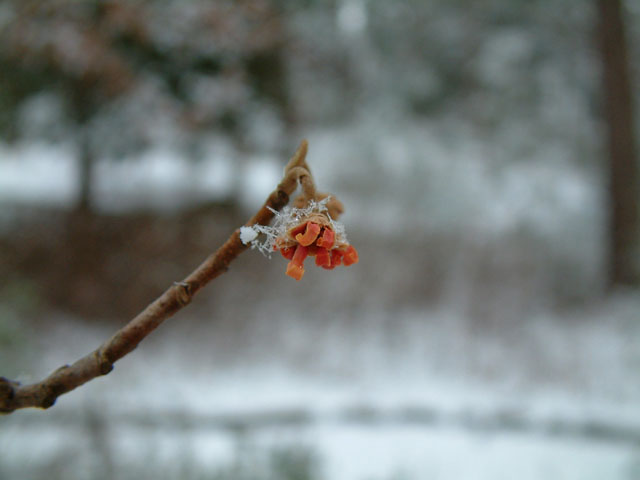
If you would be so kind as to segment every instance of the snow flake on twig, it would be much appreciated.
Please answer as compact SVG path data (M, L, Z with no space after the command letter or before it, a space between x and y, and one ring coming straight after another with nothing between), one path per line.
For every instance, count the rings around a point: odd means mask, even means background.
M304 273L304 261L307 256L314 256L316 265L328 269L332 269L341 264L348 266L358 262L357 251L348 242L343 224L331 218L327 206L332 198L328 196L318 201L310 199L305 207L299 208L286 206L281 212L274 211L275 216L272 226L255 225L241 228L240 237L244 244L249 244L269 257L273 251L280 251L283 256L290 261L287 267L286 274L299 281Z

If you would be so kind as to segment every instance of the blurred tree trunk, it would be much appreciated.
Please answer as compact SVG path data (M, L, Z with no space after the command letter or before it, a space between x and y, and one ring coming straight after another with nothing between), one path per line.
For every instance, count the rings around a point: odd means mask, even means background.
M599 36L602 64L604 106L606 118L609 184L609 232L608 273L611 286L622 285L638 285L640 281L637 256L639 237L639 189L638 168L634 140L633 103L621 0L597 0L599 23Z
M92 197L92 182L94 162L94 155L86 132L81 132L78 148L79 175L78 179L79 185L79 193L76 205L76 210L80 212L90 212L92 208L91 195Z
M71 100L72 114L74 121L77 125L76 140L76 151L78 170L78 194L75 206L76 213L90 213L92 206L93 174L95 155L91 141L90 129L87 125L91 117L94 107L90 94L80 82L75 82L69 95Z

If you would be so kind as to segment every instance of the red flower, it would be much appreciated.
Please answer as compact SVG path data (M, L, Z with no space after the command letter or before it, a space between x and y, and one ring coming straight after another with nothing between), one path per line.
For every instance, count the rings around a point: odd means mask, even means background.
M273 249L280 251L283 256L290 261L286 270L286 274L299 281L304 275L304 262L307 256L314 256L316 265L326 269L332 269L342 264L349 266L358 262L358 254L354 247L343 241L336 241L336 234L330 221L323 215L313 215L311 218L290 229L283 237L277 239Z

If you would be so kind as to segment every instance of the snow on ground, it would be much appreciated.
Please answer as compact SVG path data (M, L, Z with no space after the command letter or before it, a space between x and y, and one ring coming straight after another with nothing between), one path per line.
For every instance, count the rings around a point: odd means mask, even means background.
M570 235L584 242L598 240L603 217L601 191L598 173L577 165L567 147L550 145L522 159L503 158L510 153L500 144L494 146L471 132L458 133L453 140L441 134L442 125L425 122L400 123L391 126L378 120L366 119L341 129L328 128L314 130L309 137L309 162L321 185L331 186L347 206L345 222L357 221L378 232L394 234L408 224L432 232L451 231L487 235L495 238L520 228L529 228L542 238L563 239Z
M189 159L181 152L169 146L162 146L122 159L103 159L96 162L93 183L94 204L100 210L108 212L124 212L141 209L161 211L173 211L203 202L214 200L224 200L235 194L234 189L239 189L241 202L249 208L254 208L254 204L261 204L280 179L284 161L269 155L249 155L242 159L243 169L238 169L238 154L224 141L216 142L212 140L207 146L202 160ZM61 207L73 207L79 192L79 174L74 149L65 144L28 143L10 147L0 144L0 202L10 202L31 205L55 205Z
M317 367L311 371L298 365L285 347L253 342L253 358L240 343L235 358L226 359L216 356L216 349L230 338L217 338L215 326L195 322L188 317L167 323L118 364L112 373L60 398L57 406L47 412L25 411L0 419L0 465L8 472L17 465L43 466L69 451L76 452L70 473L93 468L90 460L95 444L106 445L114 469L140 468L148 463L167 472L185 460L208 472L232 462L247 443L258 452L281 446L310 449L319 459L323 479L352 480L401 478L480 479L520 478L525 479L631 479L638 474L640 434L640 393L638 327L632 326L639 299L626 296L581 313L579 322L564 316L531 319L520 340L511 342L509 332L503 332L509 347L484 336L468 338L462 350L454 346L463 336L464 319L453 319L435 311L404 311L395 320L401 329L413 325L403 338L413 338L404 352L385 348L374 332L355 344L348 339L351 333L332 331L333 347L327 350L313 333L298 337ZM110 333L103 327L89 327L61 317L55 329L42 336L40 365L35 368L34 378L91 350ZM327 355L343 358L345 371L323 370ZM493 357L490 370L470 368L488 355ZM417 355L419 344L425 352L441 347L436 356ZM260 330L250 325L244 335L260 335ZM536 350L536 356L522 355L523 350ZM404 317L422 318L422 326Z
M74 161L74 151L67 145L54 146L44 143L36 143L22 144L12 147L0 143L0 202L15 201L38 204L51 204L63 206L72 204L78 193L78 178L76 165Z
M579 441L560 441L515 434L477 435L461 429L439 428L425 430L419 427L403 426L372 430L359 428L323 428L316 434L325 456L329 458L327 478L361 479L372 478L461 479L510 479L514 478L531 480L550 479L580 479L625 478L634 454L634 448L616 448Z
M377 230L393 233L407 224L432 231L464 229L495 236L526 226L544 237L556 238L570 234L583 240L597 239L602 221L600 186L592 172L576 165L567 149L551 145L539 151L536 156L509 162L503 158L507 153L469 132L453 141L440 133L441 126L424 122L400 123L394 126L375 120L365 120L346 127L313 129L308 136L310 142L309 161L320 188L334 192L347 204L346 219ZM190 159L170 145L160 146L129 158L101 160L97 162L95 176L95 204L104 211L124 211L142 208L163 210L180 208L195 203L237 195L242 204L251 211L260 206L279 179L286 160L267 153L251 154L237 152L224 138L213 138L205 144L201 160ZM72 205L78 192L78 176L73 150L69 145L19 144L13 147L2 146L0 153L0 200Z
M280 428L265 429L251 436L251 448L263 451L278 446L312 448L320 462L321 478L344 480L408 478L463 479L538 479L587 480L636 478L638 459L636 445L611 445L591 441L558 439L512 433L480 434L457 428L445 427L427 428L409 425L365 427L334 423L294 429ZM141 462L148 463L150 471L164 471L167 479L184 461L194 464L197 470L211 472L231 461L241 439L236 436L213 431L192 431L187 428L168 431L136 428L125 425L107 426L110 437L110 455L117 459L115 470L125 472L133 464L139 471ZM3 456L26 467L52 463L61 450L73 451L73 459L68 465L68 478L83 478L83 472L90 472L96 462L91 455L91 434L85 429L77 430L59 426L37 429L20 427L3 429L4 435L15 437L17 441L3 444ZM22 447L23 442L28 442L30 448Z

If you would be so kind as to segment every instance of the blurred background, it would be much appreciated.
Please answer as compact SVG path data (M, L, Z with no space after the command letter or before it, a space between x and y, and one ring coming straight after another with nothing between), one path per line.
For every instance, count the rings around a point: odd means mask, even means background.
M225 273L118 364L113 372L61 397L50 411L18 411L0 419L0 478L27 479L407 480L412 479L640 479L640 275L637 152L640 63L640 4L634 1L464 0L49 1L3 0L0 11L0 375L29 383L90 352L176 280L181 280L253 214L279 180L284 165L303 137L311 143L308 159L320 189L336 194L347 207L343 220L361 263L329 272L309 266L301 283L284 276L286 261L247 251Z

